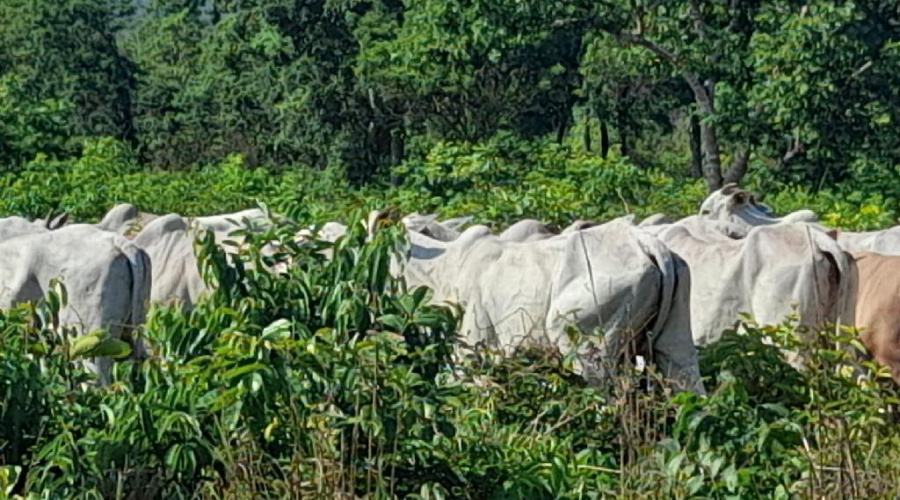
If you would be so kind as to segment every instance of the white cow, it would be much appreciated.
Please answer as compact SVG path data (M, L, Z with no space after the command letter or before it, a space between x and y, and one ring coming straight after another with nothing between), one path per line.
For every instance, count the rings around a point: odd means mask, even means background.
M36 221L34 222L19 216L9 216L11 217L0 218L0 241L4 241L10 238L26 234L43 233L49 231L43 222Z
M247 227L255 231L263 231L271 228L272 222L263 210L255 208L234 213L208 216L194 217L191 221L192 225L200 229L214 231L217 235L221 235L225 236L236 229Z
M733 185L729 185L710 195L701 208L701 215L710 219L732 223L731 237L744 237L752 227L785 223L800 222L815 223L819 220L811 210L801 210L780 218L773 216L767 207L755 202L753 195ZM854 252L873 252L885 255L900 255L900 225L884 230L861 232L837 231L837 241L844 250ZM817 229L825 229L816 224Z
M670 224L674 222L674 220L666 215L662 213L655 213L641 221L639 224L641 227L654 226L665 224Z
M153 214L142 212L134 205L126 203L116 205L106 213L99 223L94 224L96 228L106 231L115 233L127 237L131 237L145 225L158 216ZM69 224L67 212L53 218L43 218L35 219L34 224L49 229L53 230L65 227Z
M412 213L400 219L408 230L417 232L437 240L448 242L456 239L461 235L459 228L471 221L472 217L466 217L450 219L443 221L437 221L435 215L423 215L416 213ZM553 227L533 219L524 219L511 225L500 233L499 236L503 241L518 242L537 241L549 238L559 234ZM589 228L599 224L598 223L584 220L577 220L560 233L565 234Z
M588 230L529 243L505 241L482 226L469 227L456 241L442 242L414 232L409 233L411 247L405 260L400 265L410 287L426 286L434 290L434 302L459 303L465 310L461 332L467 346L484 344L510 352L524 343L533 342L557 346L563 353L571 353L575 349L566 333L566 327L574 325L587 332L597 327L605 333L601 343L575 353L580 369L589 380L603 382L613 375L618 353L632 336L641 337L651 332L654 358L665 375L678 381L680 387L702 392L695 348L691 338L688 314L689 279L678 262L660 241L636 229L629 220L617 220Z
M138 246L147 252L154 264L152 302L156 304L180 304L184 310L190 310L209 289L202 278L194 248L195 240L205 231L212 232L216 241L228 255L232 255L239 251L244 238L231 232L240 229L249 229L253 231L265 230L271 227L272 222L262 210L252 209L232 214L201 217L189 219L176 214L170 214L156 218L146 225L133 240ZM263 250L273 252L277 250L271 245ZM222 244L226 241L232 241L238 246Z
M139 211L137 207L128 203L125 203L117 205L110 209L100 222L94 225L100 229L116 233L125 236L132 236L138 232L150 222L158 217L158 215L143 212Z
M668 226L659 232L659 238L675 253L687 262L691 273L691 321L695 344L702 346L717 341L725 330L733 326L741 313L748 313L761 324L778 324L795 311L792 306L796 305L803 325L818 326L841 319L852 322L848 301L847 280L849 265L845 255L837 243L826 233L803 223L782 224L752 228L744 239L733 239L723 234L723 230L701 217L692 217Z
M152 266L147 254L122 237L98 229L89 225L71 225L55 231L24 228L25 232L17 236L0 236L0 308L8 308L20 302L35 301L44 297L53 279L60 279L67 291L68 305L60 311L59 319L62 325L76 327L81 333L105 329L115 338L129 337L132 331L144 322L150 294ZM97 358L87 364L105 385L108 381L108 372L111 360L107 358ZM140 358L145 355L145 348L140 340L133 345L133 356Z
M153 272L151 300L154 304L180 304L184 310L190 310L208 289L201 276L194 248L196 233L188 220L176 214L169 214L157 218L146 225L134 239L134 243L148 254L153 264Z
M575 221L563 230L560 234L568 234L574 232L585 230L595 226L600 225L600 223L593 221L580 219Z
M402 218L401 222L406 226L408 230L418 232L422 234L441 241L452 241L459 237L461 227L471 222L472 216L455 218L442 221L438 221L436 216L432 214L425 215L414 212Z

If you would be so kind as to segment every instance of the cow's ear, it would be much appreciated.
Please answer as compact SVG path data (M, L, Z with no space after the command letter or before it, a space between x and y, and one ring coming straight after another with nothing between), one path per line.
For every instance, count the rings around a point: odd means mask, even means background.
M735 183L727 183L722 187L721 192L721 193L725 195L729 195L731 194L738 189L738 185Z
M733 197L735 205L742 205L746 203L748 199L749 194L745 191L737 191Z
M838 229L829 229L824 232L830 237L830 238L836 241L837 241L840 230Z

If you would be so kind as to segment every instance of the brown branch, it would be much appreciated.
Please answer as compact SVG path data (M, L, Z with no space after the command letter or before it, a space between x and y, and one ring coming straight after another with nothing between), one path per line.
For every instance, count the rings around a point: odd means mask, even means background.
M660 57L675 65L680 67L682 63L681 59L675 53L664 47L656 43L651 41L640 35L626 32L612 32L612 34L622 41L643 47L649 50Z
M851 78L853 78L857 77L864 72L871 68L873 64L872 60L867 61L867 62L857 69L851 74Z
M700 39L704 41L707 37L707 29L700 10L699 0L690 0L689 4L690 6L690 13L693 20L695 29Z
M739 184L746 173L748 168L750 153L750 147L745 147L738 151L725 177L725 183L734 183Z

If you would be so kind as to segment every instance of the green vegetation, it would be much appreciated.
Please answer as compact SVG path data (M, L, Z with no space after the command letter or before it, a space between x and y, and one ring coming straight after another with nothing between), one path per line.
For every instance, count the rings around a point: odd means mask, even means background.
M284 276L224 265L223 255L211 240L199 245L207 279L221 285L216 293L188 315L176 309L156 309L145 330L156 355L141 365L117 363L109 388L79 388L87 376L69 357L70 335L52 323L62 295L53 291L43 303L6 312L0 319L0 403L1 486L5 493L30 498L656 498L780 498L799 497L894 498L898 492L897 430L891 408L899 402L894 384L868 362L860 367L849 351L826 347L839 337L825 333L799 344L791 324L762 329L749 325L747 335L730 334L703 354L702 367L711 391L707 398L687 393L674 397L638 388L655 376L632 369L609 391L589 387L570 372L570 360L536 349L509 359L487 351L452 368L451 356L457 319L453 311L428 305L424 289L408 294L387 275L388 256L401 241L396 227L367 244L362 226L335 244L335 260L325 261L318 248L293 244L290 236L298 227L280 226L240 253L241 262L261 262L260 246L277 238L297 264ZM809 371L797 372L783 361L778 348L762 341L769 336L807 354Z
M709 189L733 180L758 191L777 212L810 207L829 225L858 230L888 227L900 217L900 98L900 27L896 6L890 2L692 1L330 0L3 0L0 11L0 214L36 217L67 210L75 220L98 220L115 202L130 202L147 212L195 215L235 211L261 203L303 225L330 220L354 222L372 207L467 216L501 227L527 216L566 226L576 219L606 220L627 213L693 214ZM791 323L730 334L701 355L710 396L668 395L649 373L633 370L608 391L586 386L554 352L530 351L509 359L487 352L453 367L450 357L459 314L429 305L424 292L407 293L386 273L390 254L403 239L395 227L368 244L357 223L328 262L313 248L293 243L294 223L284 222L242 251L241 259L258 265L231 268L209 240L198 245L206 277L221 286L191 313L155 308L145 330L155 355L140 366L118 363L109 388L91 388L70 347L72 335L53 322L64 294L53 290L43 303L0 313L0 498L416 498L420 499L647 498L897 498L900 472L897 389L883 371L833 344L854 345L853 332L795 336ZM262 272L262 245L276 238L295 264L284 277ZM785 364L768 338L806 354L808 370L800 373Z

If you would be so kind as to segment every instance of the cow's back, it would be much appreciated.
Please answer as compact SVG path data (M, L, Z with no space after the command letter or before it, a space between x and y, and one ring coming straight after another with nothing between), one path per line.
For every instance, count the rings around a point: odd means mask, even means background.
M603 225L566 235L553 278L553 304L550 321L556 315L574 317L579 327L585 330L596 328L607 329L624 328L634 330L645 328L649 324L631 324L633 318L643 323L653 315L658 303L660 278L660 272L636 236L630 223L618 220Z
M151 302L158 304L181 303L185 309L190 309L207 289L198 269L198 263L194 250L194 236L189 224L185 219L173 213L156 219L145 227L133 242L148 254L152 263L152 283Z

